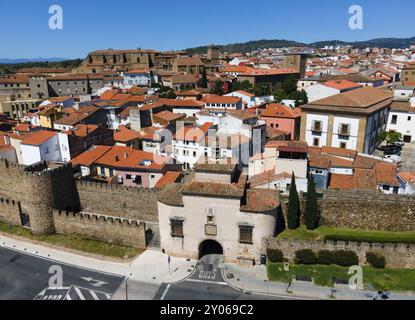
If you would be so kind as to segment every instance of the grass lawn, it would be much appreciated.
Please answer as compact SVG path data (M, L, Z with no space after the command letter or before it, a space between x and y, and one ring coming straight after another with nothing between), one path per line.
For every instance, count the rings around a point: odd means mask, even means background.
M8 224L0 222L0 231L5 233L22 237L33 240L42 242L53 245L67 248L77 250L88 253L111 257L121 259L128 259L136 256L142 253L142 249L135 248L111 244L94 240L80 238L78 237L57 234L44 236L33 235L30 230L20 227L15 226L11 229L8 228Z
M348 268L333 265L329 266L323 265L290 265L290 271L284 271L282 263L273 263L268 261L267 264L268 277L270 281L278 281L288 283L295 275L308 276L312 277L317 285L329 287L333 287L332 277L335 276L336 278L345 280L349 279ZM403 269L376 269L369 267L363 267L363 274L365 287L370 284L376 289L380 290L403 291L415 291L415 270Z
M355 229L333 228L322 226L312 231L306 230L305 226L302 226L296 230L286 230L277 236L281 239L316 240L327 240L346 241L369 242L394 243L415 243L415 232L396 232L374 231L359 230Z

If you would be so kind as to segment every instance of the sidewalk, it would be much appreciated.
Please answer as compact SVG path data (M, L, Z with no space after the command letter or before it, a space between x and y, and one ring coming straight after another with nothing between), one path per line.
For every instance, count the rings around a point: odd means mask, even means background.
M29 243L24 241L3 236L0 236L0 246L6 248L20 251L24 253L39 257L53 260L86 269L90 269L106 273L121 275L128 278L128 299L152 299L162 283L174 283L182 280L190 275L197 262L180 258L171 257L170 269L169 271L168 257L160 251L156 251L146 250L134 260L129 262L118 262L103 260L65 251L65 248L57 249L42 245ZM113 299L125 299L125 280L122 285L113 296Z
M231 286L240 290L247 291L252 293L282 296L289 296L307 299L326 299L349 300L372 300L377 294L377 292L364 290L353 290L346 286L336 286L334 289L326 287L321 287L307 282L295 281L288 289L288 284L277 282L269 282L267 279L266 266L262 265L247 269L231 264L225 264L224 275L225 280ZM411 293L391 293L389 300L415 300L415 294ZM233 277L228 277L231 273Z

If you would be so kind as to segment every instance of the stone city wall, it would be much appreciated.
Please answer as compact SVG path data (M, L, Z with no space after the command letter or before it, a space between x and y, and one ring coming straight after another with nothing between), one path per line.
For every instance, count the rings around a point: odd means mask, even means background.
M20 212L19 207L19 203L14 200L7 199L2 197L0 197L0 221L19 226L21 226Z
M121 218L101 215L82 213L78 213L54 210L53 214L56 232L60 234L77 236L126 246L141 248L146 248L145 223L134 220L123 219Z
M157 191L149 189L135 188L131 188L115 185L111 185L93 182L78 181L77 187L81 203L81 211L116 216L143 221L158 221L157 202Z
M319 203L321 214L321 219L320 224L325 226L356 229L373 230L410 232L415 231L415 197L403 195L388 195L376 192L356 191L344 191L328 190L323 192L323 198L319 199ZM282 196L281 201L285 219L287 219L288 196ZM305 203L305 198L300 195L300 200L301 208L304 209Z
M121 186L104 184L100 183L79 181L77 187L81 204L81 211L113 216L117 216L141 221L158 222L157 199L157 191L151 189L133 188L129 188Z

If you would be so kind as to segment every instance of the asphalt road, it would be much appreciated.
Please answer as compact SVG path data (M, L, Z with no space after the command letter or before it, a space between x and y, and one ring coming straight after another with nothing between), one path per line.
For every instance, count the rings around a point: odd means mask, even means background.
M123 281L125 277L116 275L102 273L95 271L73 266L8 249L4 248L0 248L0 300L31 300L35 299L54 300L109 300L114 293ZM55 285L60 282L51 281L51 288L49 282L52 276L59 274L59 267L62 268L62 286L55 288Z
M227 284L223 277L222 273L223 269L220 262L221 257L212 255L204 257L190 277L176 284L162 284L155 296L154 300L291 300L294 298L286 298L245 293L239 290L233 288Z

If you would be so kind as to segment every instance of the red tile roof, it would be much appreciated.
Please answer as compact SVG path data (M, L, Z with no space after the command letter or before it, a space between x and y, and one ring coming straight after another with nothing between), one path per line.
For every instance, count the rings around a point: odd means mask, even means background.
M114 133L114 141L123 142L127 142L131 141L136 140L142 137L142 134L134 130L126 128L125 126L119 126L118 131Z
M292 109L291 108L284 105L274 103L270 103L266 108L261 114L261 117L280 118L285 118L294 119L300 117L301 117L301 110L300 108Z
M169 184L177 182L178 180L182 175L180 172L179 172L170 171L166 172L160 180L156 183L155 188L161 189L168 185Z
M241 98L237 97L225 96L212 95L214 94L210 95L208 95L203 97L201 100L202 101L206 103L210 103L227 104L235 104L241 101Z
M325 86L340 90L341 91L357 88L363 87L362 85L357 83L345 80L332 80L324 83Z
M22 144L29 145L40 145L44 143L52 138L57 135L57 133L52 131L35 131L23 138L22 143Z
M95 161L101 157L113 147L109 146L93 146L93 147L77 156L73 159L72 159L71 163L74 165L78 165L89 166L95 162Z

